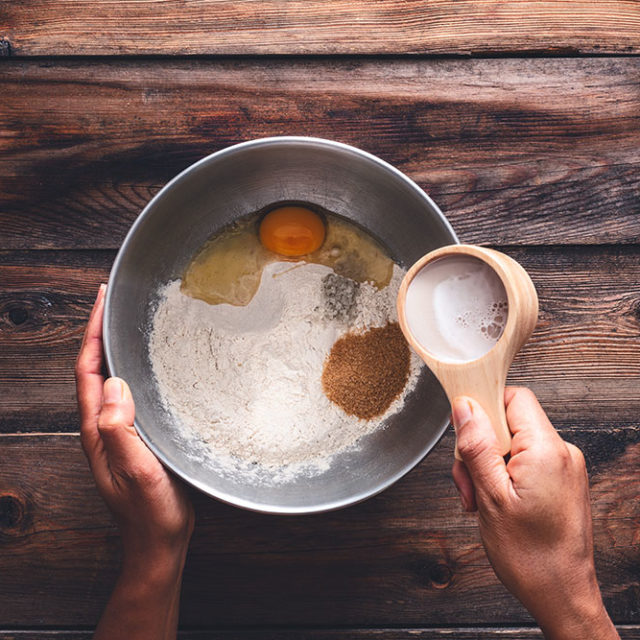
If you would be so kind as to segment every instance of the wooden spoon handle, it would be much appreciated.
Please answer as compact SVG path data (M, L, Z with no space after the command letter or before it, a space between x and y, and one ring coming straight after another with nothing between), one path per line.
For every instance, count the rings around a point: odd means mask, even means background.
M538 300L534 285L525 270L510 257L494 250L470 245L454 245L437 249L416 262L405 275L398 294L398 316L400 325L408 341L439 380L450 401L459 396L468 396L477 401L487 413L496 434L500 453L505 456L511 449L511 434L507 424L504 401L504 391L507 372L515 355L530 336L536 324L538 309ZM459 255L471 256L487 263L501 279L508 297L508 309L507 322L502 335L494 346L478 359L467 362L458 362L440 359L428 351L413 335L406 316L406 300L409 287L414 277L432 261ZM456 458L461 459L456 447Z
M497 437L500 449L500 452L503 456L509 453L511 449L511 434L506 419L506 415L504 403L502 407L498 407L496 402L492 402L486 407L482 402L478 401L488 415ZM462 460L456 443L454 454L456 459Z
M487 370L483 367L484 371L479 370L475 375L468 376L458 376L444 375L441 381L451 403L455 397L462 396L470 397L480 404L488 416L497 438L501 455L505 455L510 452L512 435L507 423L504 400L505 376L500 372ZM457 459L461 459L456 445L455 455Z

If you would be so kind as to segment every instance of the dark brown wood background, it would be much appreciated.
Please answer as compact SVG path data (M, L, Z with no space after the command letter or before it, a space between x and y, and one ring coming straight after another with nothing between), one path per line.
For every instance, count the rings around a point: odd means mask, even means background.
M624 639L640 639L640 58L640 3L636 1L564 2L442 0L316 1L288 0L109 1L103 0L0 0L0 579L0 639L89 639L118 571L118 534L94 487L78 442L72 367L90 307L129 226L152 195L170 178L200 157L237 142L266 135L305 134L340 140L374 153L406 172L438 202L463 241L496 246L522 262L539 290L541 313L535 335L513 365L510 382L532 386L563 436L584 448L590 471L598 574L607 606ZM497 581L482 550L474 518L462 512L450 478L453 440L449 434L414 471L380 496L338 513L287 519L247 513L195 494L197 524L185 574L181 619L182 638L284 640L485 638L541 639L532 619Z

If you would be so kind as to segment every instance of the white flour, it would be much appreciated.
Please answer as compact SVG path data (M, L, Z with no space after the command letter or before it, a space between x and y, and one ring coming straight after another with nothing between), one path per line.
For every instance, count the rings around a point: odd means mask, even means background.
M149 341L150 358L161 396L178 427L203 453L231 471L256 469L284 482L299 473L316 473L327 468L333 455L357 444L360 437L378 428L384 420L402 407L405 395L415 387L421 364L413 352L409 381L402 396L396 399L384 415L372 420L364 420L348 415L324 395L321 380L324 361L335 341L347 331L385 325L387 321L396 319L395 302L403 272L396 266L391 284L380 292L371 284L360 284L350 320L328 317L322 281L333 269L317 264L275 262L264 269L259 290L248 306L212 305L182 294L179 280L171 282L160 292L161 300L155 313Z

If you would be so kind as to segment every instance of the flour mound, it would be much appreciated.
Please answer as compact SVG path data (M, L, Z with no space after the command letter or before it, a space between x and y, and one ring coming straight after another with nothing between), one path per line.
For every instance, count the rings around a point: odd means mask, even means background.
M321 379L324 361L336 340L349 331L380 327L396 319L395 300L403 271L396 266L391 284L381 291L367 282L358 287L353 314L327 313L323 279L334 270L318 264L276 262L265 266L258 292L246 308L226 304L212 305L181 293L179 279L168 283L161 291L149 338L149 355L160 395L177 428L203 457L215 460L216 466L247 473L252 470L273 480L288 481L300 473L313 474L327 469L334 455L356 445L360 438L378 428L388 417L401 409L406 395L414 388L421 368L418 358L412 353L411 373L404 391L381 417L370 420L361 420L347 414L324 395Z

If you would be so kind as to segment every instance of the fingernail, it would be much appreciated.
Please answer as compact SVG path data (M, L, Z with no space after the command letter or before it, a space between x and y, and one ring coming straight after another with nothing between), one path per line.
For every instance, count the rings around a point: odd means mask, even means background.
M96 302L103 296L106 291L106 285L104 284L100 284L98 292L96 298Z
M472 419L473 413L471 404L465 397L456 397L452 403L452 416L454 428L457 429Z
M124 396L124 387L121 380L118 378L109 378L105 381L103 394L104 394L104 403L116 403L122 401Z

